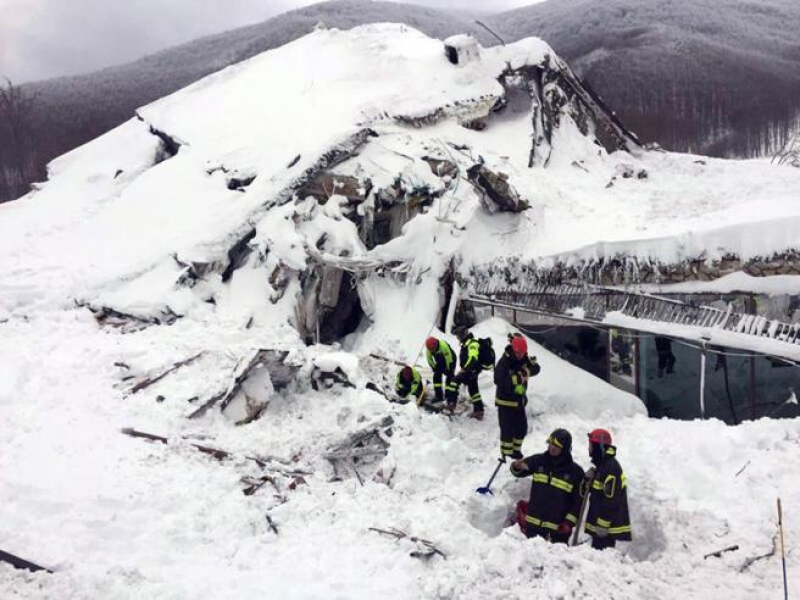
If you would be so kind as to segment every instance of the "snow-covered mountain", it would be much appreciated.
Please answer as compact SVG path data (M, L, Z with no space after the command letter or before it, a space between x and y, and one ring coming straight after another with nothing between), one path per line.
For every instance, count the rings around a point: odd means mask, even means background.
M138 110L136 118L51 163L49 180L20 201L0 206L0 364L0 417L2 423L0 548L54 569L54 575L20 573L0 564L0 592L21 597L345 598L596 597L712 597L724 585L732 598L766 597L781 589L776 559L745 562L772 549L774 500L780 494L788 507L800 502L793 476L800 434L795 421L759 421L731 429L716 421L685 423L647 420L642 403L529 342L543 369L532 385L526 453L538 452L552 428L567 427L575 435L575 458L586 465L583 435L597 425L612 429L627 476L635 541L617 551L554 547L503 526L516 501L526 496L529 483L498 474L493 498L474 495L495 466L498 447L491 376L480 381L488 406L486 421L442 417L386 402L398 363L419 365L423 339L454 321L442 284L504 259L553 265L618 254L671 262L695 255L757 257L798 248L800 175L761 161L730 161L646 151L546 43L534 38L486 49L465 35L437 41L408 26L384 24L344 31L321 29L293 42L226 69ZM474 328L502 348L510 325L494 318ZM397 529L432 542L447 558L420 542L389 538L369 528ZM344 463L355 439L366 459ZM742 549L703 561L703 555L736 544ZM169 439L145 443L126 427ZM797 536L798 524L787 521L787 536Z
M672 150L731 157L770 156L782 147L800 117L800 58L796 33L800 28L800 4L793 0L683 0L679 2L656 0L554 0L490 16L486 21L508 41L535 35L547 40L582 76L587 78L632 129L648 141L655 141Z

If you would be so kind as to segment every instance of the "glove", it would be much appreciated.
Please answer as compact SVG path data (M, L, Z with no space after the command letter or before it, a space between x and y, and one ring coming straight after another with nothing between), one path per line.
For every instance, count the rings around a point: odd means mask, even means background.
M512 463L510 468L511 468L512 473L518 473L526 469L526 465L524 461L522 460L517 460L513 462Z
M567 535L571 534L573 528L572 524L568 521L563 521L558 527L557 532L562 535Z
M601 539L607 537L608 533L608 529L603 527L596 527L595 533L596 537L601 538Z

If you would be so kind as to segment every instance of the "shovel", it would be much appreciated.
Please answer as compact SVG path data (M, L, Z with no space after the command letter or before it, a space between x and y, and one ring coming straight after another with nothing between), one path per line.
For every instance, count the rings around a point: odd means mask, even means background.
M490 488L493 481L500 469L502 465L506 462L504 457L498 458L498 464L493 473L489 481L486 486L480 487L476 489L476 492L484 495L488 494L493 496L493 493Z

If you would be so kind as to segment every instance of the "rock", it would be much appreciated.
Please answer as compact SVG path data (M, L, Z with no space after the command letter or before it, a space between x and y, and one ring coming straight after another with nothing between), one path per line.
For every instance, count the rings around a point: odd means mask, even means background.
M458 172L458 168L456 164L449 160L436 158L426 156L422 158L429 166L433 174L434 174L440 177L454 177Z
M504 173L495 173L482 164L478 163L469 168L467 172L468 181L484 196L490 198L500 211L518 213L530 208L529 204L521 198L514 188L508 182L508 176Z
M616 170L617 174L623 178L627 179L633 177L635 172L634 168L630 165L625 163L617 165Z

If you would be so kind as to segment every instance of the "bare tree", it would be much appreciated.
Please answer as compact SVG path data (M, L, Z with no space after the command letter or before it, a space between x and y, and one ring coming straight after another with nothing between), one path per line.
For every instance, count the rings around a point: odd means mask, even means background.
M0 86L0 146L0 186L4 185L5 189L0 188L0 201L12 199L25 193L36 169L34 134L33 110L36 99L34 95L28 94L5 77L5 84Z
M800 168L800 132L789 139L782 149L777 152L773 157L771 162L774 164L783 165L787 165Z

